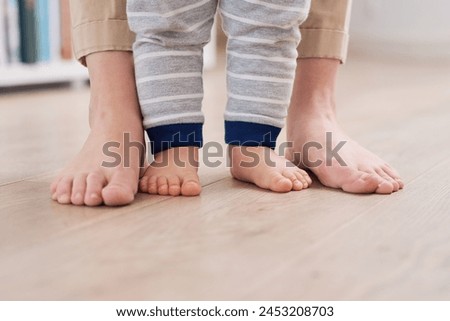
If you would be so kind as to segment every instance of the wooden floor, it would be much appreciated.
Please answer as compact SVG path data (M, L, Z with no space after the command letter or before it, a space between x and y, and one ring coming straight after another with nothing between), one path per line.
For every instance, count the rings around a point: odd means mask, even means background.
M339 107L341 123L358 141L383 157L401 172L407 184L405 190L390 196L352 195L325 188L316 182L310 190L282 195L270 193L231 179L226 168L210 169L202 168L201 177L204 188L202 196L197 198L176 198L139 195L135 204L121 208L84 208L58 205L49 199L48 185L54 175L79 149L88 131L87 122L88 89L58 89L0 94L0 143L2 150L0 158L0 299L85 300L91 299L120 300L341 300L399 300L450 299L450 64L384 60L354 56L342 70L339 82ZM222 140L221 118L225 97L223 71L215 70L206 74L206 140Z

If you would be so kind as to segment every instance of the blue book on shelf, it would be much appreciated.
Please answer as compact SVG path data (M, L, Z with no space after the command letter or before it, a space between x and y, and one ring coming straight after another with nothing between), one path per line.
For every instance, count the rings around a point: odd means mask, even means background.
M25 63L33 63L37 62L38 58L37 26L36 15L36 4L35 0L20 0L19 3L20 34L21 61Z
M50 61L50 39L49 16L49 0L36 0L36 6L37 30L38 52L38 61L46 62Z

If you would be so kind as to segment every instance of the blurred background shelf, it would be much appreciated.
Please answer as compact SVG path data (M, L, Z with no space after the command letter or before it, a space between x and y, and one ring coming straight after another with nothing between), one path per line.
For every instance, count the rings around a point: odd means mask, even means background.
M72 43L69 0L36 0L30 1L8 0L0 0L0 93L15 89L26 90L30 87L37 86L42 87L62 83L70 83L77 86L87 82L88 78L88 70L75 60ZM211 42L205 48L205 59L204 63L205 69L213 69L216 64L216 46L217 36L216 32L212 32Z
M25 86L43 85L47 84L66 83L80 84L88 80L88 70L75 61L59 61L61 62L56 62L36 64L18 64L0 67L0 88L9 88Z
M50 85L63 83L83 84L88 78L88 70L75 61L72 46L69 0L35 0L31 1L13 0L0 0L0 88L2 92L15 88L25 89L29 87Z

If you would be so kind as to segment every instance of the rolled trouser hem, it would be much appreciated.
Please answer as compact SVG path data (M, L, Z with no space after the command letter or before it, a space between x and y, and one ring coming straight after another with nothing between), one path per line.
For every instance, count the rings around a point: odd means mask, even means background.
M299 54L298 59L307 58L321 58L336 59L341 61L341 63L345 63L347 56L349 37L348 33L340 30L322 29L301 29L302 41L298 49Z
M236 121L225 121L225 139L226 143L230 145L243 146L259 146L268 147L272 149L276 148L276 141L279 134L280 134L281 128L276 127L269 125L248 122Z
M200 148L203 147L203 135L202 131L203 125L202 123L191 123L187 124L176 124L159 126L146 129L150 141L152 154L155 155L168 149L179 147L196 147Z
M86 66L85 56L96 52L109 51L132 51L132 47L135 37L134 33L130 31L127 20L106 20L102 21L93 21L84 23L73 27L73 41L75 56L82 64Z

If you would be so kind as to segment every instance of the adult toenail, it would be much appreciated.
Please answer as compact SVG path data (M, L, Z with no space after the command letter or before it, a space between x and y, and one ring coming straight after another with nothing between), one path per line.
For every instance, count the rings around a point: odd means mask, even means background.
M89 196L91 196L91 198L95 199L99 198L98 194L94 193L93 193Z
M66 194L62 195L61 195L59 199L60 202L63 203L68 203L70 201L70 197Z

